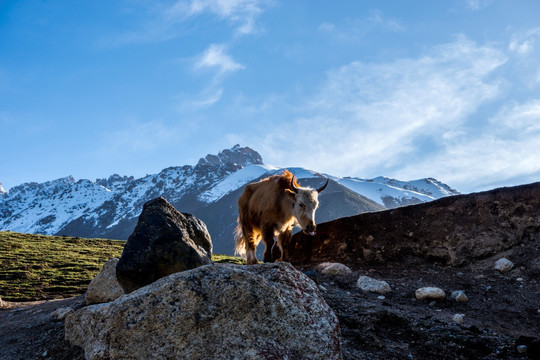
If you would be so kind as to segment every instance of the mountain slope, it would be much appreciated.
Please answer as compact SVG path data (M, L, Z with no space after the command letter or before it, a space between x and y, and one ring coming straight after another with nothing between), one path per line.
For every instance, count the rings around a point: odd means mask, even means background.
M0 193L0 230L42 234L127 239L133 230L144 203L156 197L163 196L180 211L193 213L207 223L217 252L232 253L232 233L236 224L237 210L236 202L246 184L283 171L281 168L264 164L260 155L252 149L237 145L216 155L207 155L194 166L169 167L157 174L149 175L138 179L115 174L106 179L98 179L94 182L85 179L76 181L71 176L43 183L26 183ZM446 185L432 179L424 179L407 182L381 177L373 179L343 178L327 175L330 179L330 185L321 195L321 206L317 213L317 222L326 221L363 212L376 211L398 206L429 201L457 193ZM303 168L289 168L303 186L319 187L326 176Z

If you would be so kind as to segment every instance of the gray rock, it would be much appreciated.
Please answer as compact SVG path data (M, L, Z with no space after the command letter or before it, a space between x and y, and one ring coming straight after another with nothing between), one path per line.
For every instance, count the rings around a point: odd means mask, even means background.
M339 263L334 263L326 262L318 265L317 269L322 273L326 275L346 275L352 273L352 270L347 266L343 264Z
M61 307L52 312L50 316L53 321L60 321L62 320L68 315L74 311L73 308L69 307Z
M494 269L499 271L504 274L511 270L514 266L513 262L505 258L500 258L502 259L497 260L494 265Z
M466 315L462 314L455 314L452 319L455 322L459 324L463 324L464 322L464 316Z
M84 347L86 359L144 359L148 358L201 359L341 359L339 326L337 318L320 294L314 282L289 264L281 262L248 266L225 264L203 266L196 269L173 274L108 303L87 306L69 315L65 321L66 338L73 344Z
M392 291L390 285L386 281L378 280L365 276L360 276L357 282L357 287L361 289L362 291L373 292L382 294L386 294Z
M99 273L93 278L88 287L85 297L85 301L87 305L108 302L112 301L124 294L124 291L118 281L116 275L116 266L119 260L118 258L112 258L104 264Z
M527 353L528 349L529 348L525 345L519 345L518 347L517 345L517 350L519 354L523 354Z
M457 302L467 302L468 300L468 298L464 291L460 290L456 290L451 293L451 297Z
M444 299L446 296L445 292L441 289L436 287L424 287L417 289L415 293L416 299L421 300L429 299L440 300Z
M212 243L210 236L204 223L193 215L179 212L163 198L161 197L145 203L134 232L130 236L125 246L121 257L116 267L118 280L125 292L129 293L141 287L149 284L160 278L174 273L191 269L211 263Z

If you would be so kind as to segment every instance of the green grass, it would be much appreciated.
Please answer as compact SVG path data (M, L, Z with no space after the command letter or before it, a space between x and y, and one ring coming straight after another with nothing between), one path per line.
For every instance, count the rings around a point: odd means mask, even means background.
M233 256L216 254L212 254L212 261L215 263L223 263L242 264L246 264L246 262L244 258Z
M101 239L92 239L24 234L12 232L0 232L0 296L3 300L12 301L23 301L60 298L74 296L84 293L90 281L97 273L105 262L111 258L121 256L125 241Z
M12 232L0 232L0 297L7 301L27 301L71 297L83 294L92 278L98 273L104 263L113 257L120 257L126 241L103 239L90 239L75 237L51 236L18 233ZM245 264L244 260L240 258L231 256L213 254L213 261L220 263L226 263Z

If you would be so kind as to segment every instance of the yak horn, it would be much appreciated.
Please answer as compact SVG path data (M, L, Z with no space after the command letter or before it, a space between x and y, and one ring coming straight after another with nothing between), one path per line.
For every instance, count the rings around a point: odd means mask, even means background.
M326 182L324 185L317 189L318 194L319 193L323 191L327 186L329 182L329 177L328 179L327 177Z
M290 182L290 186L292 190L296 193L298 193L299 189L300 188L296 187L294 183L295 183L295 176L293 175Z

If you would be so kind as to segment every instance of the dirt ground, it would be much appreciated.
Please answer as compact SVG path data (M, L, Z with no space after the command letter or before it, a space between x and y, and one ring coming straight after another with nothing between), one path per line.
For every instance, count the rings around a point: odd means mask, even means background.
M354 272L354 276L324 276L317 274L318 282L329 289L321 293L339 318L343 341L342 350L344 359L540 359L540 285L537 278L529 278L522 269L517 268L504 275L492 269L492 259L466 268L450 268L412 258L404 262L387 264L360 269ZM384 295L363 292L356 287L356 279L361 275L387 281L392 286L392 292ZM441 287L446 293L445 300L415 300L415 290L427 286ZM468 302L457 302L449 296L453 290L463 290L468 298ZM463 314L463 324L456 323L453 319L455 314Z
M342 335L342 352L345 359L540 359L540 277L529 271L527 266L517 264L510 272L503 274L493 269L493 262L498 258L490 258L466 267L458 268L443 266L413 257L394 263L367 265L353 270L353 274L329 276L313 271L314 267L305 267L301 269L320 285L321 293L338 317ZM5 307L0 310L0 360L61 359L85 359L82 349L72 346L64 340L64 323L53 315L56 309L70 307L76 309L84 305L83 296L74 298L33 303L4 303ZM392 286L392 291L384 296L374 293L364 293L356 287L356 280L362 275L386 281ZM415 300L415 290L425 286L438 286L446 292L446 299L437 301L431 300ZM451 298L450 293L455 290L463 290L468 298L468 302L457 302ZM459 324L452 320L454 314L463 314L464 324ZM527 256L527 249L523 249L523 256Z
M51 315L58 309L69 307L76 309L82 307L84 303L84 296L74 298L26 303L4 303L5 307L0 310L0 360L22 359L56 359L67 360L84 359L84 354L82 349L70 345L64 338L64 322L56 319Z

